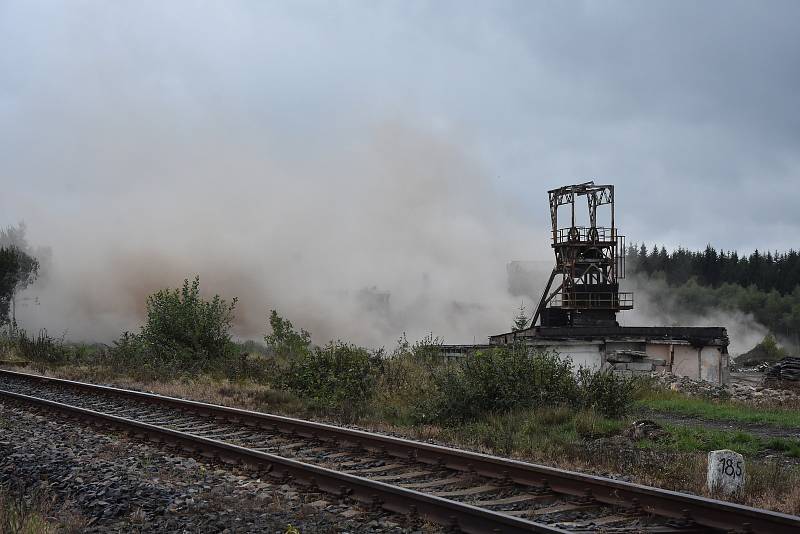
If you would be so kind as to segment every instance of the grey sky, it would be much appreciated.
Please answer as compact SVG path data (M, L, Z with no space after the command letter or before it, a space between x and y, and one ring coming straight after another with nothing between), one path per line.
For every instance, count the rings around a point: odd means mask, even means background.
M618 185L619 225L630 240L699 247L708 243L743 250L796 248L800 227L800 107L797 95L800 84L800 3L791 2L10 2L0 0L0 224L26 219L33 242L54 247L54 262L71 261L62 281L81 271L80 257L106 266L110 256L93 251L98 247L126 254L181 255L198 263L182 262L169 276L194 268L206 272L213 253L197 258L197 250L224 241L233 252L249 246L291 258L326 256L302 276L324 278L333 269L349 273L330 282L330 291L354 291L363 286L424 291L406 279L459 271L451 291L462 295L511 259L546 258L546 189L592 178ZM341 259L343 247L361 247L357 261L384 257L387 263L369 272ZM388 276L389 266L414 255L418 241L432 240L426 252ZM299 311L319 303L299 299L266 299ZM240 258L262 269L293 270L244 253ZM500 267L469 266L465 259L489 255ZM318 238L326 228L347 236L337 249L330 237ZM296 244L275 248L277 234ZM463 297L468 304L482 300L478 293ZM405 323L395 316L386 332Z

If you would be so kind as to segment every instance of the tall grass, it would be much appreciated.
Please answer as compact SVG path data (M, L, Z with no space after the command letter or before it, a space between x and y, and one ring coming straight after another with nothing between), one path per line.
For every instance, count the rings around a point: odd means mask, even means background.
M87 524L83 517L67 508L64 503L59 504L54 496L39 487L30 487L20 482L15 484L0 485L0 532L11 534L47 534L59 532L69 533L82 531Z

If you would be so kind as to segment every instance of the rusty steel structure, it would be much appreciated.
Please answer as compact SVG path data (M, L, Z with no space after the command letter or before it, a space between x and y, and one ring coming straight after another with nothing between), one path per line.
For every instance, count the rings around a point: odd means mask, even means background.
M592 181L558 188L548 191L552 228L552 246L555 256L556 264L548 280L532 321L534 327L539 320L541 326L618 326L616 319L617 312L633 308L633 293L619 291L619 280L625 277L625 249L624 236L618 234L615 224L614 185L597 185ZM582 198L586 199L588 218L586 225L579 225L576 220L576 205ZM559 222L559 208L569 206L570 218L568 227ZM598 209L605 206L607 225L598 225ZM555 280L559 284L553 287Z

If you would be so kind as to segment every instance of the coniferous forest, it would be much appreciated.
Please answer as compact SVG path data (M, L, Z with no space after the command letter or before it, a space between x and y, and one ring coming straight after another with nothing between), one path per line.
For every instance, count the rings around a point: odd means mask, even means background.
M757 250L750 254L740 256L734 251L717 250L710 245L703 251L693 251L681 248L668 253L665 247L648 249L645 245L631 245L626 252L627 272L653 279L653 288L668 287L669 295L690 313L703 313L716 309L736 311L752 314L753 318L779 337L796 345L800 334L800 253L793 250L786 252L762 252Z

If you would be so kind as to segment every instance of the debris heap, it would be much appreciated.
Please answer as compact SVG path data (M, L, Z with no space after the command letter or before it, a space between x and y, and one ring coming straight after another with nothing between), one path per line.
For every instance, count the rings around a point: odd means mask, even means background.
M800 357L787 357L774 364L766 373L765 380L774 380L800 382Z

